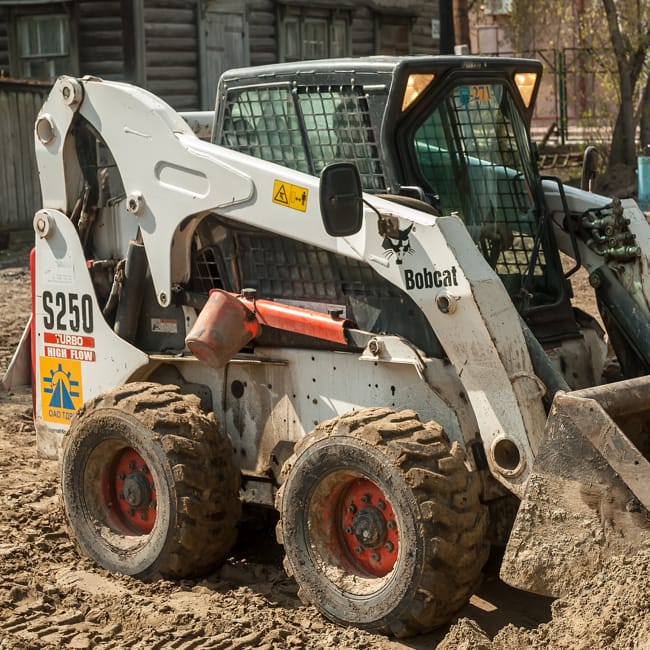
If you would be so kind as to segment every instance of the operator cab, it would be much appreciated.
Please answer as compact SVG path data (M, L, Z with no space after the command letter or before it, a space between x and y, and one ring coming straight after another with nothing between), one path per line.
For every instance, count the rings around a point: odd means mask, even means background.
M515 305L540 341L550 343L579 335L559 257L546 216L540 176L527 132L542 71L539 61L480 57L375 57L361 61L354 59L311 61L229 71L220 80L213 140L218 144L316 176L332 161L354 162L359 171L364 192L408 196L430 204L425 208L460 217L490 266L499 274Z

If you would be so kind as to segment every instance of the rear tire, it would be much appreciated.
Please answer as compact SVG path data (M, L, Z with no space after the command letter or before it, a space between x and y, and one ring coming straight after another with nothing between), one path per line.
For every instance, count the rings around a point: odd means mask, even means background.
M62 464L62 496L68 525L81 551L108 570L144 578L162 576L174 578L204 574L221 563L234 542L240 513L238 493L240 478L234 465L229 439L218 429L214 416L202 413L197 396L182 394L177 386L141 382L128 384L96 398L84 406L75 417L64 441Z
M315 606L332 621L403 637L426 632L447 622L465 604L480 580L481 570L488 556L487 509L479 503L480 482L464 465L464 451L456 443L450 447L446 433L435 423L422 424L411 410L395 413L389 409L366 409L324 422L297 444L283 471L285 478L276 502L280 515L277 532L286 554L285 569L296 579L302 600Z

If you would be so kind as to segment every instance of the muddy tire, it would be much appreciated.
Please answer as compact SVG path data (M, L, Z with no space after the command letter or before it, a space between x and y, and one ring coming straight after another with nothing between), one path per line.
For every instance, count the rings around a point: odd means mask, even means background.
M182 394L177 386L141 382L128 384L94 399L82 407L75 417L64 441L61 472L62 497L68 526L81 551L106 569L146 579L161 575L172 578L200 575L219 565L234 543L241 508L238 496L240 477L233 463L230 441L218 428L214 417L201 411L197 396Z
M451 446L442 428L434 422L422 424L412 410L396 413L388 409L367 409L325 422L299 442L283 470L284 480L276 501L280 516L276 534L286 550L285 570L297 580L301 599L316 606L327 618L339 623L403 637L422 633L444 624L465 604L480 580L481 570L488 556L486 508L479 503L479 478L466 470L463 451L457 443Z

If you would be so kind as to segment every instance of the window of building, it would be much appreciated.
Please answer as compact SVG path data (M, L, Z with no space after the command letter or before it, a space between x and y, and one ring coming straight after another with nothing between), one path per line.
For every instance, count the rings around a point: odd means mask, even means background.
M52 80L62 74L75 74L77 70L74 40L71 27L71 14L61 10L60 5L58 11L48 11L47 8L15 9L12 13L11 47L12 71L13 76L46 80Z
M290 61L342 57L349 56L351 51L349 32L350 17L347 12L290 7L283 7L280 13L280 50L279 57L281 61Z

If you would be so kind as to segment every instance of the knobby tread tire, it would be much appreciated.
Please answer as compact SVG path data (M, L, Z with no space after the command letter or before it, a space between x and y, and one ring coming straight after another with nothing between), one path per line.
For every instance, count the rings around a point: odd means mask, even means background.
M79 410L64 441L62 471L62 493L68 526L82 551L106 568L146 578L161 576L175 578L203 575L220 564L234 543L241 510L239 498L240 474L233 462L231 445L227 436L220 432L213 414L203 413L198 396L181 393L178 386L157 384L149 382L129 383L92 399ZM127 566L115 566L115 557L103 557L102 544L93 544L93 539L87 539L89 513L80 506L81 499L72 492L83 488L83 481L68 470L78 473L81 465L72 456L85 435L98 437L97 428L103 426L109 430L116 417L135 422L135 427L145 431L146 443L160 448L168 465L170 481L170 503L157 506L169 508L172 513L170 527L165 544L152 549L149 564L142 571L134 572Z
M283 470L284 480L277 497L276 505L281 516L277 529L278 541L286 546L285 568L299 583L299 595L335 621L359 625L355 620L344 620L336 615L332 616L327 603L319 602L325 591L300 582L306 578L310 582L309 571L295 559L295 540L285 532L293 529L290 519L297 515L290 509L301 502L292 492L299 486L288 480L310 448L328 444L367 445L381 451L387 463L391 463L411 490L417 527L424 539L424 549L418 570L419 576L391 614L373 623L364 622L360 627L401 637L423 633L445 624L467 601L480 581L482 568L488 557L487 527L488 523L487 510L480 502L480 478L466 469L464 450L456 443L451 445L443 429L436 422L422 423L414 411L395 412L386 408L373 408L353 412L322 423L297 443L294 454L286 463ZM400 548L406 549L412 540L400 540Z

